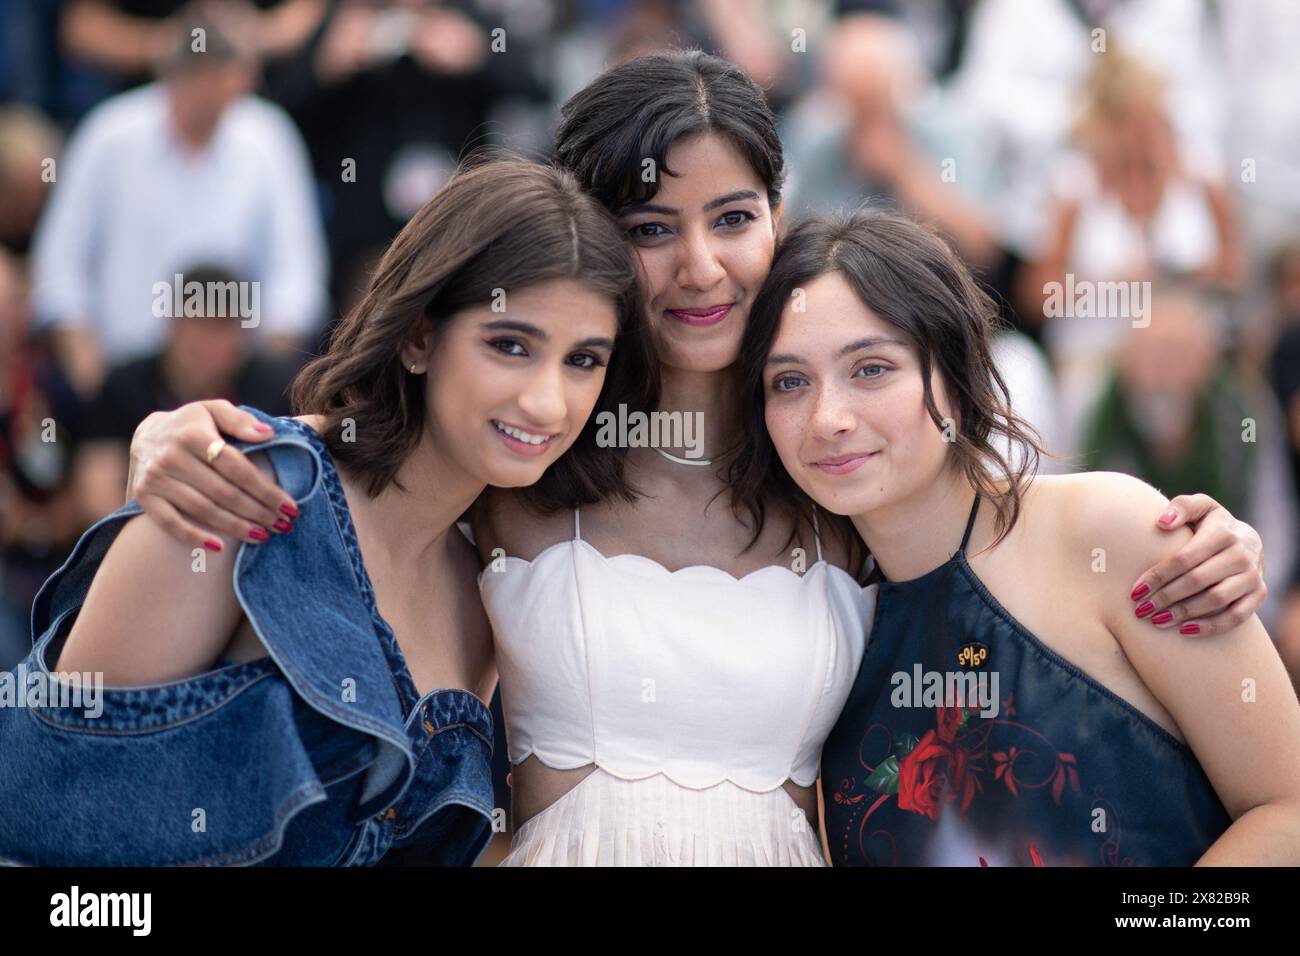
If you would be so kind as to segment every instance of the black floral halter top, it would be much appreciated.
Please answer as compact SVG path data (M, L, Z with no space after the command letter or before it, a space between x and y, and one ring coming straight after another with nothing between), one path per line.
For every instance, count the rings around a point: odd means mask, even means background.
M829 848L834 865L1083 866L1192 865L1232 822L1191 750L1133 706L1043 644L1004 609L971 570L964 555L980 502L977 494L959 549L946 564L907 582L880 581L875 623L855 685L823 751L822 783Z

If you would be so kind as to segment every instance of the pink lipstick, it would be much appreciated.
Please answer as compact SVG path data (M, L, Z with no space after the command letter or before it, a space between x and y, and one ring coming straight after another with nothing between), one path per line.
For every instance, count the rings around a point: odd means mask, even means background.
M668 309L668 313L678 320L686 324L697 327L712 326L722 321L730 312L735 303L727 303L709 307L704 309Z
M859 453L826 458L814 463L816 467L831 475L844 475L855 471L876 453Z

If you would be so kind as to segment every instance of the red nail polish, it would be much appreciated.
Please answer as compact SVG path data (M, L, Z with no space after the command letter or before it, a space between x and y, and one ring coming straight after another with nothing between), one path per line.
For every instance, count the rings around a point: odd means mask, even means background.
M1136 618L1144 618L1154 610L1154 604L1150 600L1140 605L1135 611Z
M264 423L258 423L253 426L255 430L261 433L270 433L274 430L271 426Z
M1151 623L1156 624L1163 624L1171 621L1173 617L1172 612L1165 610L1156 615L1151 618Z
M220 541L210 538L204 540L203 544L206 549L216 552L220 552L222 548Z
M1184 624L1180 629L1180 634L1192 635L1200 633L1200 626L1196 624Z
M292 527L291 523L287 520L283 518L279 518L274 522L273 527L276 531L283 533L290 531Z
M291 519L297 519L300 515L300 511L295 505L288 503L282 503L279 507L280 512Z
M263 542L269 540L269 533L264 529L257 527L252 527L248 533L249 537L256 541Z
M1172 509L1169 509L1160 516L1159 521L1162 524L1167 525L1173 522L1177 516L1177 512Z
M1142 583L1130 593L1131 600L1137 601L1149 593L1150 589L1146 583Z

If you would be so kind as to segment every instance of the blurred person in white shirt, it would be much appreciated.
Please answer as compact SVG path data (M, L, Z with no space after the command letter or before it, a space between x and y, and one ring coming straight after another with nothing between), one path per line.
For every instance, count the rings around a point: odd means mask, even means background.
M1048 225L1035 265L1022 271L1018 312L1028 321L1039 321L1061 383L1063 431L1067 441L1076 441L1084 412L1097 398L1123 344L1129 324L1141 329L1149 320L1150 303L1143 294L1153 280L1175 277L1204 286L1232 289L1240 285L1244 266L1233 204L1219 165L1179 136L1170 114L1168 82L1159 70L1113 46L1096 64L1082 90L1082 111L1073 131L1076 152L1063 156L1055 168Z
M259 285L258 333L262 347L283 354L310 340L324 317L326 259L322 228L305 148L291 121L278 107L250 94L258 74L258 62L214 24L197 20L161 68L161 80L105 101L85 118L58 164L55 188L37 231L33 254L34 302L38 326L51 328L60 357L81 394L94 394L107 365L159 349L166 335L167 319L152 308L156 283L172 284L185 262L212 258Z
M1211 4L1179 0L981 0L971 5L968 31L959 68L948 85L952 108L980 129L985 148L995 155L1004 180L994 206L1002 234L1021 256L1032 256L1043 240L1042 205L1047 198L1052 161L1068 139L1074 94L1099 62L1121 47L1159 69L1170 81L1169 113L1179 138L1203 155L1219 159L1229 104L1215 10Z

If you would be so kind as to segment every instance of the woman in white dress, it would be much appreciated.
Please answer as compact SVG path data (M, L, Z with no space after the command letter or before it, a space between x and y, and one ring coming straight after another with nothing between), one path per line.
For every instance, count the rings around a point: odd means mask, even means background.
M677 413L683 429L650 448L616 423L589 421L589 437L607 443L622 492L600 495L577 483L555 495L489 491L473 515L474 535L485 564L479 587L494 633L512 774L513 836L510 865L824 865L815 787L820 749L848 693L863 654L875 593L858 585L864 559L844 521L800 509L793 495L773 495L758 522L731 500L728 474L744 432L736 365L749 309L767 274L776 244L784 163L772 116L760 89L734 65L701 52L647 56L606 72L566 104L555 155L620 219L639 262L649 330L661 368L648 408L624 410ZM206 527L241 526L273 510L284 495L234 455L219 458L219 476L202 461L202 438L254 436L243 413L223 403L201 403L146 420L132 445L141 504L189 541ZM1158 607L1173 605L1206 587L1186 571L1227 548L1244 555L1259 538L1206 498L1178 500L1171 528L1212 513L1176 562L1159 568ZM155 507L178 481L200 491L207 502L183 517ZM546 441L561 410L535 406L520 427L525 441ZM521 332L516 355L527 363L545 344ZM171 460L165 481L156 462Z

